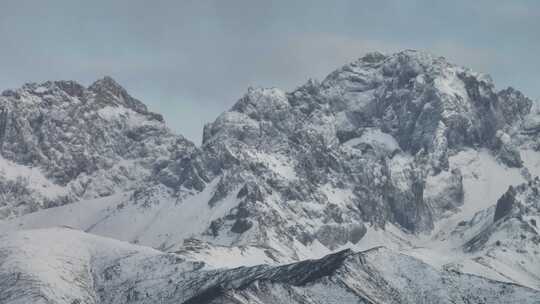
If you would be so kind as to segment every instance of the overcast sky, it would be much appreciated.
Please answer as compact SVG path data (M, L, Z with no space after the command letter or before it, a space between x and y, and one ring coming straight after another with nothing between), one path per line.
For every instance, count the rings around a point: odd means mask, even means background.
M106 74L112 76L134 96L146 103L152 110L163 114L171 128L200 144L203 125L231 106L246 90L248 86L277 87L290 90L311 78L321 79L332 70L373 50L391 52L409 48L425 50L448 58L452 61L492 75L498 87L513 86L535 99L540 99L540 0L449 0L298 1L290 0L280 1L232 0L210 1L148 1L136 0L114 1L0 0L0 89L19 87L24 83L51 80L76 80L87 85Z

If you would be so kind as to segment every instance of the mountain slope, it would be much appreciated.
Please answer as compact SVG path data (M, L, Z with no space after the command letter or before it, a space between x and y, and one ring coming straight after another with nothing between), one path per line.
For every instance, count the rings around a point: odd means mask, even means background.
M295 303L509 303L537 303L540 292L519 286L500 283L456 272L440 272L413 258L381 248L359 253L344 251L322 258L279 267L260 266L215 270L204 270L204 263L187 261L180 256L91 235L65 228L24 231L0 237L0 300L4 303L157 303Z

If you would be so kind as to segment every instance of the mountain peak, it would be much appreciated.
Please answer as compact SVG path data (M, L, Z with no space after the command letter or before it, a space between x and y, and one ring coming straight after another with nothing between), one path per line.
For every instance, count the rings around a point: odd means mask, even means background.
M109 103L117 105L121 105L133 110L136 112L145 114L149 112L145 104L129 95L127 91L110 76L104 76L103 78L99 79L89 86L88 90L95 93L98 99ZM162 121L162 118L158 119Z
M370 52L366 53L363 57L362 56L359 60L366 62L378 62L384 60L387 56L384 54L380 52L376 51L372 52Z
M88 88L88 90L95 93L101 97L107 97L115 99L127 99L132 98L123 87L115 81L112 77L108 76L104 76L103 78L97 80L92 84Z
M70 80L59 80L55 81L47 81L40 83L32 82L23 84L21 88L15 89L10 89L4 90L1 94L1 96L8 97L14 97L19 98L21 93L27 92L32 95L36 95L41 96L47 94L54 94L62 91L70 96L75 97L82 97L86 88L78 82Z
M90 85L88 89L91 90L96 90L107 89L117 91L125 91L125 89L119 84L113 78L109 76L105 76L97 80L92 84Z
M380 62L390 58L400 57L405 58L405 57L413 59L434 59L436 58L445 60L445 57L438 57L428 52L420 50L412 49L406 49L401 51L393 53L387 53L376 51L367 52L366 54L359 58L359 61L374 63L375 62Z

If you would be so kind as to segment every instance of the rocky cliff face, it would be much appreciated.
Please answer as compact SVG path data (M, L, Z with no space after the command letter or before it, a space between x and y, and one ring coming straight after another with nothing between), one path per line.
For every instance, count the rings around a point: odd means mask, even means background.
M405 51L394 55L370 54L333 72L321 83L311 81L289 94L276 89L252 89L227 112L205 127L202 149L221 166L223 190L218 193L224 198L229 191L237 191L242 202L237 211L213 226L213 235L236 227L243 231L260 227L281 227L275 233L308 244L316 240L331 248L359 241L365 231L365 222L382 227L391 222L410 232L430 232L441 214L454 210L463 203L463 188L460 168L449 169L449 157L466 149L486 149L507 166L522 167L521 159L508 134L520 128L532 105L530 100L511 88L498 92L488 77L451 64L444 59L414 51ZM442 173L450 176L433 186L427 180ZM441 187L445 188L443 193L434 193L434 189Z
M1 116L0 121L0 143L2 159L7 171L2 177L1 218L11 217L41 209L60 205L79 200L106 196L134 188L159 170L160 161L182 157L188 157L196 151L196 147L182 137L171 133L164 124L161 115L150 112L143 103L132 97L111 78L105 77L86 88L74 81L61 81L38 84L28 84L19 89L4 91L0 99ZM31 174L22 173L26 168L30 168Z
M96 234L155 248L196 264L178 274L164 268L152 269L152 277L160 277L161 270L179 280L169 288L153 290L152 283L138 285L129 271L120 278L112 279L123 266L118 264L97 289L85 288L95 303L150 302L160 299L198 303L249 303L306 303L307 299L328 302L328 292L339 301L367 303L491 302L537 292L510 284L540 289L540 262L537 250L538 196L536 176L540 175L539 106L513 88L498 91L489 77L452 64L442 58L415 51L405 51L390 55L371 53L333 72L322 81L311 81L289 93L276 89L252 89L213 122L205 126L202 146L198 147L167 129L160 115L152 113L110 78L105 78L86 88L73 82L53 82L29 84L18 90L5 91L0 98L0 137L2 157L0 180L1 232L64 225ZM317 261L276 268L267 266L203 273L198 262L205 261L205 269L297 262L345 249L364 250L381 245L389 247L364 254L342 253ZM11 268L0 273L11 278L15 272ZM397 267L395 273L384 267L387 262ZM381 256L377 263L368 261L371 255ZM196 293L188 294L189 286L199 286ZM477 278L469 274L480 275L500 283Z

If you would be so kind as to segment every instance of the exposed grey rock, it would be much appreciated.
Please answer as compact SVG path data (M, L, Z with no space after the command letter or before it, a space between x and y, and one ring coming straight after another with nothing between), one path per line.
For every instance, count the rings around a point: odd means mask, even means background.
M449 171L439 173L435 176L438 178L427 179L425 188L431 189L423 195L424 200L430 207L436 217L440 216L446 212L454 210L463 205L464 199L463 177L460 168L455 168ZM436 191L431 190L432 189L436 189Z
M436 195L425 195L426 177L449 171L448 159L450 154L468 148L490 148L505 163L511 166L522 166L519 152L510 144L502 143L498 131L520 124L531 108L531 101L513 88L498 92L488 77L448 63L445 59L414 51L405 51L392 55L370 54L333 72L321 82L311 81L290 93L285 93L277 89L251 89L233 107L205 127L202 150L222 168L212 172L235 172L238 182L227 181L228 185L219 189L236 189L248 179L281 199L277 202L271 202L261 194L257 199L270 208L249 211L250 219L262 226L281 227L283 219L272 221L273 204L294 205L306 212L308 217L319 216L326 222L339 225L339 231L345 231L348 224L366 222L382 226L389 221L411 232L430 231L438 217L445 212L459 207L463 201L463 189L460 173L454 170L444 182L446 190ZM332 209L328 216L324 214L315 215L304 206L305 202L332 205L321 189L324 185L353 191L354 208L340 206ZM289 228L283 232L303 240L312 240L318 233L287 219ZM294 177L284 175L277 170L273 158L284 162L284 166L293 168Z
M497 201L494 218L494 221L497 221L507 215L510 214L513 208L516 203L515 198L515 191L513 187L510 187L506 193Z
M512 140L508 134L501 131L496 132L495 147L498 151L498 156L500 160L508 166L517 168L522 167L523 163L518 147L518 145L514 142Z
M253 223L249 220L240 218L236 220L231 228L231 231L235 233L243 233L250 229L253 225Z
M349 242L355 245L365 235L366 231L366 227L361 223L355 225L351 225L347 227L335 225L324 225L320 227L313 238L318 240L324 245L329 248L333 249L345 245Z
M110 77L104 77L87 88L73 81L58 81L39 84L31 83L13 91L5 91L0 98L0 136L2 157L18 166L32 167L43 175L42 181L29 181L33 183L45 183L49 189L36 189L37 186L29 186L27 199L18 203L2 198L1 202L3 218L79 200L105 196L139 187L150 178L152 173L164 184L175 188L183 184L196 188L201 188L183 168L169 173L159 162L166 159L188 158L195 154L198 148L181 136L172 134L164 124L161 115L150 112L143 103L132 97Z

